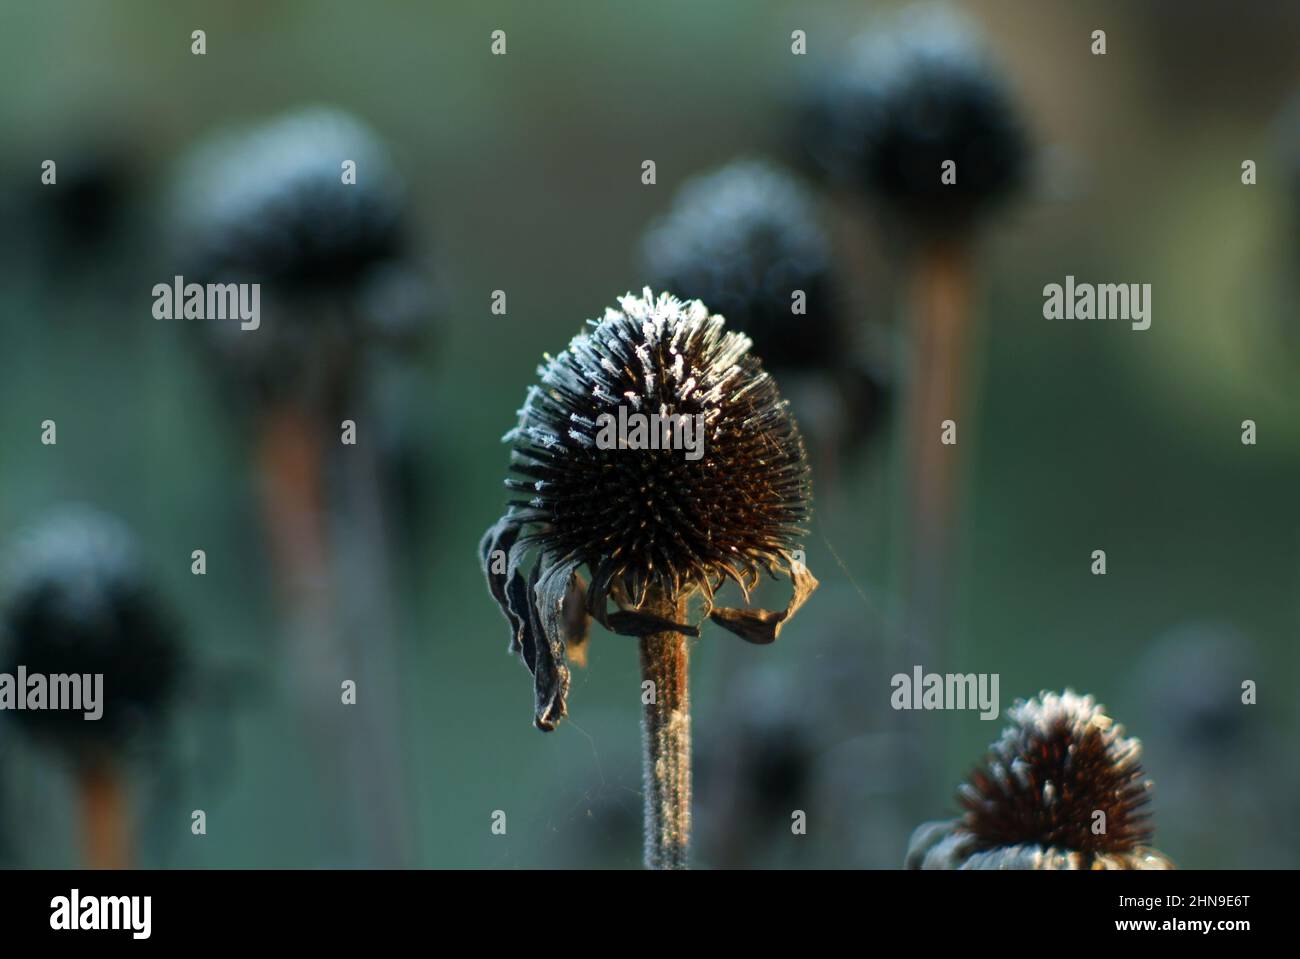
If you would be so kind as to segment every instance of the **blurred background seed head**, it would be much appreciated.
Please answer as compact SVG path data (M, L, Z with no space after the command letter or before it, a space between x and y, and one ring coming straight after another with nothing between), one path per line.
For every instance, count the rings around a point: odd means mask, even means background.
M808 422L809 443L814 460L828 469L840 444L853 447L878 433L886 421L893 385L888 354L864 333L839 270L830 235L822 223L821 199L796 177L767 161L747 158L693 177L676 192L670 210L653 220L640 241L640 270L652 287L700 300L754 340L754 351L779 378L797 416Z
M64 140L64 146L57 151L63 162L56 167L59 190L45 190L39 181L31 180L25 196L24 213L33 224L36 243L50 259L57 258L71 266L114 254L112 244L139 214L142 185L136 147L129 143L124 131L109 132L93 125Z
M773 370L822 368L835 364L843 354L845 339L843 306L834 276L830 243L819 222L815 197L794 178L764 161L747 159L691 179L675 195L671 210L654 222L642 241L643 274L648 284L686 299L698 299L753 339L755 355L774 357L768 366ZM792 312L792 291L803 291L808 304L806 315Z
M310 106L249 127L212 135L188 153L177 175L169 201L177 272L189 282L234 282L262 284L264 330L242 330L237 323L207 322L212 342L241 377L269 397L300 389L311 395L339 388L354 376L359 352L376 344L411 346L420 341L431 311L428 284L416 268L404 183L381 140L361 120L337 108Z
M796 136L807 146L807 163L830 181L855 187L878 201L889 215L891 225L913 233L960 232L1011 196L1027 178L1030 161L1028 136L1011 90L971 22L945 5L918 5L905 10L860 37L844 63L808 92ZM947 163L953 164L951 183L940 178Z
M288 291L351 290L378 264L399 258L405 251L403 186L377 138L359 120L337 109L316 107L297 111L244 131L219 135L197 148L185 163L173 202L179 234L189 239L189 272L201 278L236 278L266 282ZM345 183L345 163L356 164L356 184Z
M84 506L69 506L53 514L18 537L5 554L0 602L0 671L14 675L20 665L30 674L102 675L102 716L91 722L83 710L52 709L15 711L10 717L36 737L78 757L129 747L135 738L158 734L176 692L182 669L177 623L150 583L131 534L120 521Z

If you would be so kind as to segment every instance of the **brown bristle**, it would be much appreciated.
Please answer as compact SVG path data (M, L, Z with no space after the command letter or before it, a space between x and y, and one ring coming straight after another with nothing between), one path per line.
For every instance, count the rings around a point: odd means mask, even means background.
M1068 691L1063 694L1043 694L1013 707L1009 712L1012 723L959 792L959 800L965 811L961 825L973 838L973 850L1028 844L1074 851L1090 856L1128 852L1146 844L1152 837L1145 808L1150 787L1139 764L1140 742L1122 735L1123 729L1109 718L1090 696L1080 697Z

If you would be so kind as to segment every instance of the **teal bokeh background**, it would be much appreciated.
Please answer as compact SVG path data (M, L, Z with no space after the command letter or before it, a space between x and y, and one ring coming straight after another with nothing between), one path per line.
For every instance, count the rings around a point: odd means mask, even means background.
M538 363L638 280L635 241L684 180L742 154L779 155L788 96L872 20L867 4L736 1L591 3L9 3L0 33L4 285L0 292L0 537L67 498L114 510L135 528L200 657L214 668L211 697L185 705L156 762L142 763L136 790L146 866L329 866L317 786L288 709L276 611L250 477L246 437L193 345L194 328L152 320L150 287L170 276L159 239L168 179L183 149L214 128L320 102L355 111L391 143L441 298L428 352L417 356L405 423L421 453L425 501L400 564L405 753L418 825L414 865L484 867L639 864L638 672L633 641L596 634L588 669L575 671L570 720L549 737L530 727L530 678L506 653L507 628L484 590L474 545L502 508L506 450L500 443ZM1036 136L1041 174L1032 193L987 232L980 249L984 341L978 416L960 435L970 451L956 641L946 670L1000 673L1002 701L1065 685L1096 694L1146 745L1156 788L1156 843L1184 866L1300 865L1297 831L1265 806L1300 806L1296 756L1300 558L1300 341L1294 338L1300 238L1279 116L1300 77L1296 11L1274 4L981 3L964 4L1007 68ZM890 744L889 675L910 668L886 624L896 612L889 571L900 501L887 439L823 474L807 561L824 585L774 647L760 650L710 631L695 646L693 680L701 763L720 749L729 687L763 674L789 710L813 712L828 676L855 691L814 744L819 790L807 838L790 837L787 813L761 820L724 862L895 868L914 824L949 813L951 789L1001 725L949 712L914 717L933 748L905 759L924 771L924 808L897 803L898 757ZM1251 644L1253 670L1206 695L1231 698L1244 677L1260 684L1230 753L1152 753L1166 716L1144 657L1157 637L1195 623L1225 624ZM133 158L135 222L110 248L82 258L42 244L31 210L40 159L73 149L97 129L119 135ZM62 867L76 860L66 773L0 725L0 822L9 864ZM901 276L876 221L827 204L864 320L889 326L900 309ZM1065 277L1153 284L1153 328L1137 334L1121 323L1044 321L1041 289ZM190 576L189 552L201 545L210 557L207 577ZM809 31L808 57L790 56L790 30ZM209 835L189 835L192 808L208 811ZM1106 28L1109 54L1090 56L1088 34ZM39 445L39 422L57 420L58 446ZM1108 575L1089 575L1089 553L1107 549ZM489 56L489 33L507 31L508 56ZM1240 184L1241 160L1258 162L1258 186ZM1241 420L1258 422L1258 446L1240 444ZM488 312L494 289L508 291L508 316ZM207 55L191 56L189 33L207 30ZM640 184L642 160L656 160L658 184ZM700 810L700 830L713 829L726 810ZM496 809L508 812L508 835L488 831ZM1161 796L1162 770L1180 794Z

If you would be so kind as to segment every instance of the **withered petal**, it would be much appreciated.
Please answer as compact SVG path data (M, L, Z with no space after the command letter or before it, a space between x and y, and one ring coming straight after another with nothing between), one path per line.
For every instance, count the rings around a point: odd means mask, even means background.
M817 587L819 583L803 563L791 563L791 579L794 587L792 597L786 608L780 611L760 609L728 608L715 608L710 611L709 619L748 642L760 645L770 644L776 640L784 623L795 614Z
M521 531L517 516L512 512L508 512L493 526L487 530L479 545L480 559L490 593L511 626L510 652L522 653L521 639L526 623L525 603L520 601L520 594L523 584L515 563L508 563L504 572L493 568L497 565L494 555L498 552L507 553L513 561L515 546Z
M512 513L508 513L486 531L479 543L480 562L486 578L490 592L504 612L506 604L505 594L506 584L506 573L493 570L493 555L497 550L508 551L518 537L521 530Z
M674 632L693 637L700 635L698 626L680 623L650 613L633 610L621 610L607 614L607 629L619 635L639 637L664 632Z
M571 579L563 601L561 620L566 651L569 659L580 666L586 666L586 645L589 638L592 618L587 609L586 585L582 576L575 571Z
M562 662L565 654L565 641L563 608L575 571L580 564L578 560L571 558L555 561L544 554L538 567L541 571L533 590L542 630L542 636L556 659Z
M557 567L551 567L544 576L542 570L543 562L539 562L530 573L527 592L535 599L528 606L530 628L525 633L525 662L529 662L528 651L530 646L535 689L535 726L544 731L553 731L567 711L565 700L569 686L569 672L564 660L563 640L558 634L559 603L562 599L563 591L551 603L550 598L552 588L549 581Z
M606 611L606 596L599 597L600 606L596 614L598 620L609 631L618 635L640 637L662 632L675 632L694 637L700 636L698 626L682 623L653 614L641 608L641 603L630 600L622 583L616 579L609 585L609 596L618 608L613 614ZM593 581L593 591L596 585Z
M516 572L510 580L507 587L507 616L515 627L510 646L510 650L521 657L530 671L535 673L536 667L535 642L533 636L536 628L533 621L531 594L529 587L522 576Z
M587 591L586 604L587 612L595 618L605 629L610 630L607 611L607 602L616 572L616 565L611 560L602 560L598 567L592 572L592 578Z

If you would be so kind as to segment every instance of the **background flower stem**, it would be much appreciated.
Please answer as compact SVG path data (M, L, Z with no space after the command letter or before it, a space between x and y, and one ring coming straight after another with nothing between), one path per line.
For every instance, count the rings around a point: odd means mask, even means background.
M82 761L77 771L81 804L83 831L83 863L86 868L99 869L125 869L130 867L130 827L126 784L116 763L111 759L99 758Z
M960 492L960 475L975 434L968 382L974 337L972 310L975 280L972 245L965 236L945 236L922 242L912 254L909 299L910 374L904 443L906 453L907 533L905 540L903 632L904 666L920 665L941 673L952 669ZM903 749L938 758L947 754L942 727L936 723L926 735L915 714L901 713L907 732L900 740ZM905 792L908 805L942 791L937 762L918 769ZM956 445L941 443L941 424L947 419L957 423Z
M907 570L907 637L914 656L908 663L923 664L937 655L936 669L943 665L946 633L950 629L959 474L962 444L970 442L974 425L965 422L967 365L971 334L972 267L969 244L951 239L927 243L915 255L911 301L912 368L909 436L911 513L910 560ZM941 423L952 419L958 426L956 446L941 444Z

